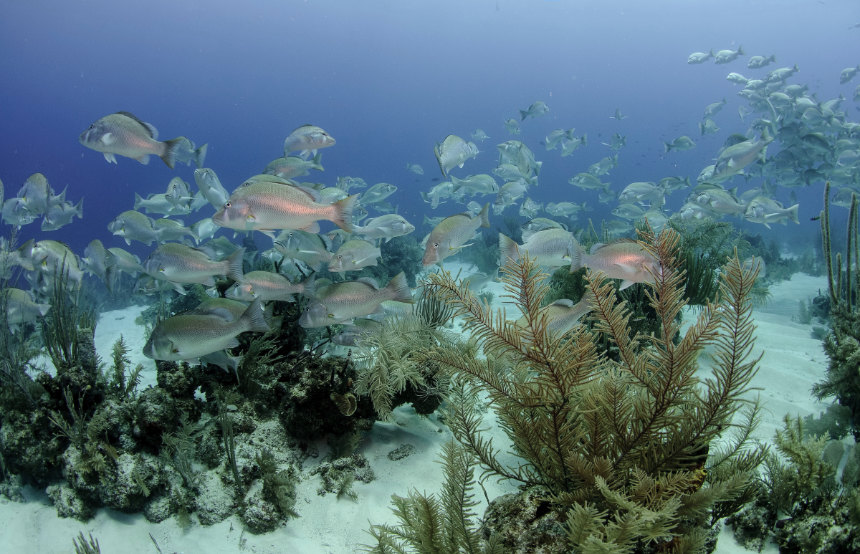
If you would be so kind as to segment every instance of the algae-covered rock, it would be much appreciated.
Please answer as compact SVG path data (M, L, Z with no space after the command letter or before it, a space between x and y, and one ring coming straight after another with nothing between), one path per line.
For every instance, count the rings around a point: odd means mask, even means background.
M46 490L49 497L53 502L59 516L64 518L69 517L83 521L87 521L92 517L94 512L90 505L81 497L75 489L64 483L48 486Z

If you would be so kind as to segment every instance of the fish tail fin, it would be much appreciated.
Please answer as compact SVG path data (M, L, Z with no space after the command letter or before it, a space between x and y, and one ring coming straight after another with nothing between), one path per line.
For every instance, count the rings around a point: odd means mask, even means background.
M169 168L173 169L175 164L176 152L186 139L183 137L179 137L165 142L164 152L160 157Z
M249 331L254 332L269 332L269 326L265 321L263 305L261 300L255 299L240 317L249 323Z
M137 211L139 209L140 205L144 200L142 196L139 193L135 192L134 209L135 210Z
M664 143L664 153L667 153L671 151L672 150L672 146L671 143L665 142Z
M525 118L528 116L528 112L525 110L519 110L521 117L521 121L526 119Z
M490 228L489 218L488 220L489 203L485 203L485 204L480 213L479 216L481 219L481 227Z
M738 55L745 55L745 53L743 49L742 45L739 45L738 49L737 50Z
M208 143L204 144L195 150L195 154L194 159L196 167L199 169L203 167L208 148Z
M81 199L75 207L75 210L79 218L83 218L83 213L82 208L83 202L83 198L81 198Z
M353 210L354 210L358 199L358 195L351 195L336 202L334 205L335 214L332 220L338 227L348 232L353 232L352 218Z
M519 245L512 239L502 233L499 233L499 244L500 256L499 265L503 267L509 258L515 260L519 258Z
M311 162L312 163L311 168L314 169L321 171L325 171L322 165L321 164L321 153L318 152L312 159Z
M795 204L789 208L788 209L789 216L791 217L791 221L796 224L799 224L798 213L799 204Z
M301 293L304 296L308 298L313 298L315 294L316 284L316 275L317 274L313 273L305 279L302 283L303 289Z
M410 289L404 272L401 271L392 279L386 287L390 292L392 296L391 300L408 303L413 303L412 293Z
M584 250L582 246L578 242L574 242L573 247L570 253L571 261L570 270L571 274L584 266L583 260Z
M227 271L226 275L231 279L238 282L242 281L244 275L243 268L243 259L245 248L239 248L227 258Z

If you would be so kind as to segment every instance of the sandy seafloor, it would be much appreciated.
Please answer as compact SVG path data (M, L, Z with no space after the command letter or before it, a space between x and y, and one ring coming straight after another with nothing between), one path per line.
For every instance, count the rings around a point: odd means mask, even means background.
M396 409L393 422L376 424L359 448L370 462L377 478L369 484L355 483L358 500L337 500L335 495L318 496L319 477L306 475L323 457L305 462L296 508L301 517L287 522L282 528L262 536L244 532L241 521L235 516L208 528L195 523L183 530L173 518L159 524L148 523L141 514L129 515L102 508L90 522L59 518L44 492L29 489L27 503L16 503L0 497L0 552L72 553L72 539L81 531L97 537L103 553L156 553L150 533L163 553L234 552L276 553L345 553L358 551L360 544L369 542L368 523L397 523L390 508L391 494L405 495L411 487L429 493L439 491L443 472L437 460L440 447L452 435L435 417L420 417L410 407ZM803 415L821 412L826 406L811 397L809 388L823 377L828 362L820 341L811 336L812 326L795 322L799 300L810 298L826 288L825 278L796 274L789 280L770 286L772 296L766 306L756 309L756 351L764 352L754 384L759 389L764 409L756 438L770 442L785 413ZM146 369L141 388L155 382L155 364L140 354L145 341L143 328L133 323L142 306L102 313L96 332L96 347L103 359L109 359L113 343L121 332L130 349L133 363L143 363ZM724 528L718 544L718 553L746 552ZM406 442L416 447L415 453L398 461L390 461L386 454ZM513 489L512 485L489 480L485 483L490 499ZM498 283L489 284L498 303L502 289ZM685 313L685 323L695 317L695 310ZM506 444L501 432L496 444ZM479 515L486 508L484 503L476 508ZM772 544L764 552L778 552ZM483 500L483 494L477 489L476 499Z

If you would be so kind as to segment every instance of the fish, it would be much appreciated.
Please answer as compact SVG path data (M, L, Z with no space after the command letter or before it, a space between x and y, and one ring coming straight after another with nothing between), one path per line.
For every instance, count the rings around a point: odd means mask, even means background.
M174 162L189 165L193 162L197 168L202 168L204 164L208 148L208 144L204 144L197 148L193 141L181 135L177 140L179 141L174 150Z
M144 198L135 192L134 210L144 210L148 213L162 215L185 215L191 213L191 205L190 200L183 204L175 202L164 193L157 193L151 194Z
M364 279L329 284L319 287L315 294L315 299L311 301L299 319L299 325L305 328L322 327L339 323L349 323L355 318L363 317L379 311L382 302L390 300L406 303L414 303L404 272L400 272L383 288L378 288L372 280Z
M486 174L479 174L475 175L471 175L463 179L452 176L451 181L453 185L455 194L467 194L471 196L492 194L499 192L499 187L493 176Z
M309 154L315 156L319 149L330 147L336 144L335 139L324 130L317 126L307 124L299 127L292 131L286 138L284 142L284 157L288 156L292 152L299 151L301 157L306 158Z
M857 74L860 70L860 65L843 69L840 74L840 84L845 84L852 80Z
M517 244L514 240L500 232L499 234L500 266L504 266L508 259L518 260L522 256L527 256L535 261L539 265L550 268L556 268L570 265L573 254L578 246L577 242L572 233L566 230L558 228L549 228L534 233L521 245Z
M548 331L562 335L570 331L579 321L582 317L592 311L591 303L589 299L590 295L586 294L576 303L569 299L559 299L546 306L541 308L540 312L545 318L546 327ZM517 325L524 327L527 323L527 318L524 316L517 320Z
M707 53L697 52L691 53L688 57L687 64L700 64L705 62L714 57L713 49Z
M182 137L163 142L158 141L158 131L153 125L145 122L128 112L123 111L105 116L92 123L79 137L79 142L84 146L103 154L107 162L116 164L116 155L135 159L144 165L148 164L150 155L158 156L169 168L174 169L176 151L182 141Z
M530 219L537 216L537 215L543 208L543 203L536 201L529 197L525 197L520 205L519 211L519 215L527 219Z
M514 135L519 135L521 131L520 129L519 122L513 118L509 118L504 121L504 125L508 133Z
M575 217L580 212L586 209L586 202L579 204L572 202L558 202L556 203L548 203L546 206L546 212L551 215L557 217L569 217L567 218Z
M428 193L420 192L420 193L424 201L431 204L431 209L436 209L440 203L453 195L454 186L452 182L448 181L444 181L433 186Z
M225 275L236 281L241 281L243 274L242 268L244 248L239 248L224 261L213 261L204 251L178 243L166 243L158 246L143 263L143 267L146 273L156 278L178 284L187 283L198 283L210 287L215 285L215 275ZM183 288L179 286L177 290Z
M607 174L618 165L618 153L611 156L605 157L589 166L588 173L589 173L595 176L602 176Z
M757 55L752 57L748 60L747 67L750 68L759 68L764 67L776 61L775 55L767 56L761 56Z
M328 220L348 232L352 231L352 215L358 196L353 195L331 204L321 204L316 200L320 197L313 190L292 185L286 181L274 176L260 175L249 179L234 191L224 205L211 219L220 226L242 231L256 230L266 232L279 229L295 229L318 230L317 220Z
M727 75L726 79L731 82L736 84L747 85L749 79L738 73L732 72Z
M546 150L553 150L560 144L563 139L567 139L569 140L573 138L574 129L564 130L566 129L555 129L545 136L544 142Z
M17 197L21 200L27 211L33 214L43 214L47 211L49 203L55 195L46 177L41 173L35 173L29 177L18 192Z
M621 113L620 109L616 108L615 112L614 113L610 118L611 119L615 119L616 121L620 121L627 118L628 116Z
M148 246L158 241L158 235L153 226L153 220L144 214L133 210L128 210L120 214L108 224L108 229L114 235L122 237L129 246L132 240L141 242Z
M665 202L665 191L659 184L652 182L633 182L626 186L621 192L618 197L618 201L621 203L648 202L652 205L662 206Z
M546 229L562 229L566 230L567 228L564 224L548 218L537 217L530 220L522 225L521 228L522 237L524 241L528 241L531 236L540 231Z
M695 143L689 136L684 135L677 138L670 142L664 142L664 152L667 153L671 151L684 151L689 150L695 147Z
M119 247L107 247L106 265L110 270L124 272L134 276L144 272L144 269L139 258L135 255Z
M720 101L712 103L707 106L704 111L704 117L710 117L714 115L720 111L727 102L725 98Z
M711 213L723 215L741 215L745 213L746 209L746 205L738 201L734 196L732 192L725 190L718 186L706 185L699 185L692 193L689 200L704 207Z
M725 64L735 60L741 55L745 55L742 46L740 46L734 51L729 49L723 50L718 51L714 56L714 62L717 64Z
M227 201L230 195L221 183L214 170L207 168L201 168L194 171L194 178L199 190L210 204L217 209L220 209Z
M236 318L230 311L222 308L213 309L211 313L200 313L193 310L169 317L156 325L143 349L143 354L151 359L175 361L195 359L219 351L236 347L239 343L236 337L245 332L267 332L269 328L264 319L262 304L260 300L254 300L247 308L240 317Z
M82 208L83 198L77 204L67 201L53 201L44 216L40 227L42 231L52 231L57 230L72 222L75 217L79 218L83 218L83 213Z
M108 284L108 269L107 259L109 254L102 242L98 239L93 239L84 250L84 257L80 258L83 263L85 271L100 278L104 282Z
M363 206L368 206L372 204L380 202L397 191L397 186L390 183L381 182L372 186L360 196L360 201Z
M221 228L213 222L211 218L204 218L191 225L191 230L198 243L212 238Z
M538 117L545 114L549 112L549 108L544 101L534 101L528 108L524 110L520 110L521 121L529 118L533 118Z
M587 134L583 134L581 137L568 140L562 140L561 145L562 152L561 157L567 157L571 155L578 149L583 146L587 146Z
M570 184L584 190L600 190L608 192L609 191L610 183L602 183L598 177L591 173L582 172L569 179Z
M624 240L607 244L597 244L593 246L590 253L586 253L579 243L573 254L570 269L572 273L583 267L587 267L593 271L600 272L610 278L623 280L619 288L623 290L635 283L652 282L660 270L659 261L640 244L633 241Z
M478 128L471 133L470 137L473 141L477 141L482 142L490 138L483 129Z
M286 179L290 179L304 176L309 174L311 169L319 171L323 171L324 169L320 162L322 156L318 153L310 160L295 156L280 157L267 164L263 171L264 174L274 175Z
M442 142L434 146L434 153L436 157L441 171L444 177L448 177L448 173L454 166L462 168L466 160L476 157L479 152L476 146L473 142L467 142L463 139L453 134L447 136Z
M699 128L701 136L717 133L720 129L716 124L712 118L706 117L699 124Z
M406 169L411 172L417 175L424 175L424 171L421 165L417 164L407 163L406 165Z
M372 244L366 241L358 239L352 239L343 243L333 255L327 268L331 272L357 271L363 268L377 265L377 260L381 255L380 249Z
M11 326L15 326L31 322L36 322L46 315L51 308L51 305L46 303L36 303L28 292L18 288L10 287L5 287L0 290L0 301L5 307L7 324Z
M738 173L750 164L760 157L764 157L766 150L766 146L774 140L769 134L766 126L762 131L761 138L755 141L751 140L744 140L727 147L720 152L711 177L711 182L720 182Z
M181 242L186 237L190 237L195 243L199 242L199 239L192 229L185 227L182 221L163 218L153 221L153 228L156 234L158 242L165 242L176 241Z
M422 262L424 266L433 265L458 252L463 248L468 246L467 242L473 238L479 227L489 228L488 212L490 204L485 204L479 215L473 215L467 212L447 217L437 224L427 238Z
M645 213L645 209L637 205L629 203L621 203L612 210L612 214L623 219L634 220L640 219Z
M329 240L318 234L300 230L290 230L280 235L274 243L274 248L282 255L288 259L301 261L313 270L318 271L324 265L328 264L332 255L329 249L331 245Z
M387 214L368 220L364 226L355 226L353 232L360 235L368 239L382 239L386 242L395 237L406 235L411 233L415 230L415 226L410 223L404 218L397 214Z
M771 223L780 223L785 224L790 221L796 224L799 223L798 216L798 211L799 205L795 204L787 208L783 207L780 203L773 199L763 195L759 195L748 202L744 216L746 220L756 223L763 223L768 229Z
M782 83L789 77L795 73L799 70L798 66L796 64L792 67L785 67L773 70L774 71L769 72L765 80L769 83Z
M266 271L252 271L242 275L242 280L235 283L225 291L225 298L248 302L258 299L263 302L278 301L295 302L295 294L309 294L313 289L313 280L293 284L282 274Z

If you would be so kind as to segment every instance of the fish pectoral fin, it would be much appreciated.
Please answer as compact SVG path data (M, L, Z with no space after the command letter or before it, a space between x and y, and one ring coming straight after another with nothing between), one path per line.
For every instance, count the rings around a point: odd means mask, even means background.
M116 142L116 138L113 134L113 133L108 132L101 136L99 140L102 144L106 145L110 145Z
M619 287L619 290L624 290L634 284L634 281L626 280L627 279L623 280L622 281Z
M320 231L320 227L318 223L316 222L312 222L312 223L298 230L300 230L305 231L311 233L319 233Z
M236 337L232 337L225 345L225 349L231 349L236 347L240 344L238 339Z

